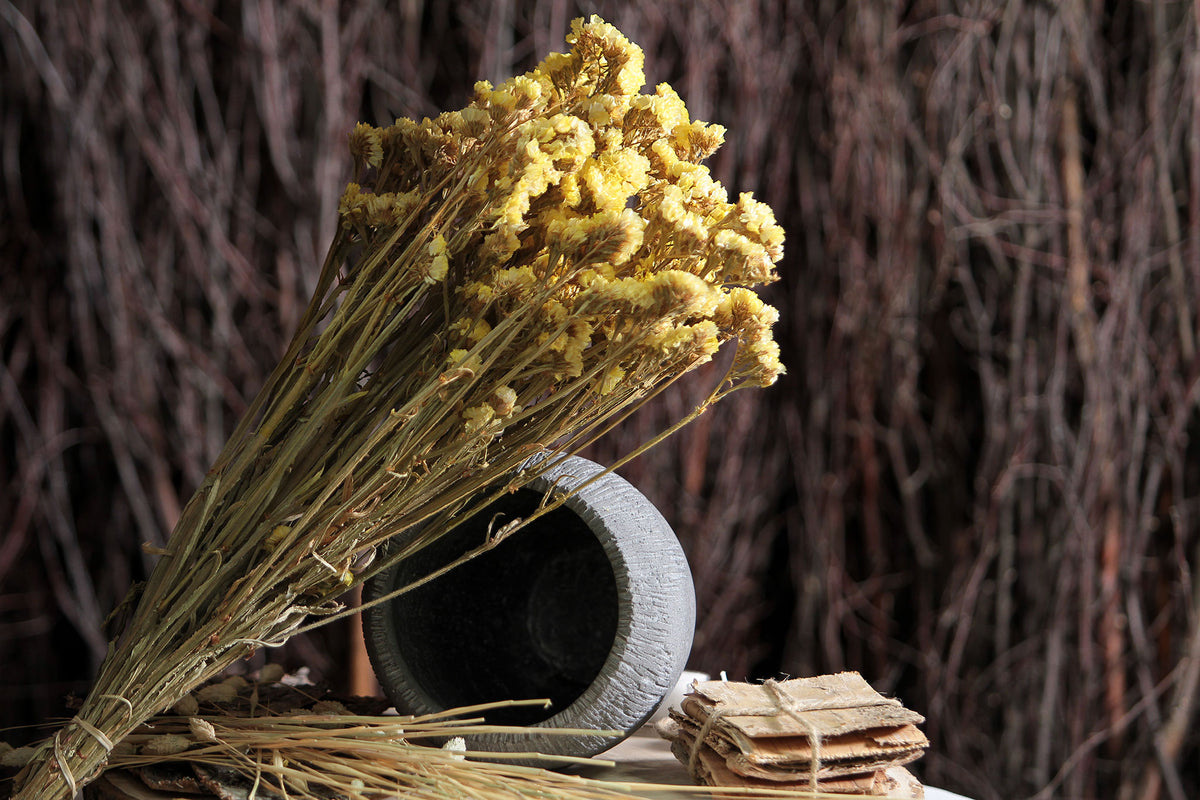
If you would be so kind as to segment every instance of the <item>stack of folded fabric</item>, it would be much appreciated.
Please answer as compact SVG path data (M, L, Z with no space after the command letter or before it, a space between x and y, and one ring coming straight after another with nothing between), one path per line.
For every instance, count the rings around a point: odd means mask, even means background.
M672 750L698 781L709 785L809 789L815 792L900 797L923 797L922 785L902 766L920 758L929 742L916 725L924 721L923 716L876 692L858 673L848 672L810 678L752 684L723 681L699 682L659 726L659 734L672 741Z

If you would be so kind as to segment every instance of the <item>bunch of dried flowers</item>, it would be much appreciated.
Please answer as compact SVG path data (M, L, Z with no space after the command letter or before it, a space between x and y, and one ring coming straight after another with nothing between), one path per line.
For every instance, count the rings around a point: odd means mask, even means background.
M360 124L349 137L356 175L339 203L340 223L310 304L288 349L186 508L147 584L130 594L131 615L78 714L45 743L17 780L17 798L68 798L103 767L115 744L147 719L254 649L283 642L309 620L339 612L338 596L388 565L370 558L380 544L404 530L410 533L389 559L404 559L500 492L520 486L563 457L587 445L686 372L711 360L725 342L735 343L727 368L704 401L663 436L736 389L773 384L782 371L770 328L778 316L750 288L772 280L784 237L769 208L745 193L733 202L700 162L720 145L724 129L691 120L681 99L665 84L643 95L643 53L613 27L596 18L572 24L570 53L550 55L536 70L495 87L482 81L468 107L419 122L403 119L384 129ZM519 530L519 522L489 536L477 553Z

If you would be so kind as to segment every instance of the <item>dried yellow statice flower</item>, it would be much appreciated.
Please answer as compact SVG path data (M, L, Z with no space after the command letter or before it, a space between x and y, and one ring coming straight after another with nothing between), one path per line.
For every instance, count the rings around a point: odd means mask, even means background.
M359 179L348 186L340 208L343 224L364 245L412 255L414 273L427 283L448 280L448 366L469 370L476 386L460 397L462 426L472 434L498 433L511 406L527 416L562 381L585 381L594 404L626 385L638 390L710 360L723 342L737 340L729 385L771 385L784 370L769 329L777 316L748 289L775 279L774 265L782 256L783 232L768 206L743 193L734 203L701 162L721 144L725 129L690 119L684 101L665 83L642 95L644 54L615 28L595 17L572 23L569 53L553 53L531 72L495 86L481 81L468 108L422 121L401 120L384 130L360 125L350 137ZM394 234L397 215L374 209L369 195L388 198L380 208L413 207L397 198L424 193L425 207L412 214L405 237ZM496 404L490 392L501 381L513 398Z
M666 432L676 429L734 390L772 384L784 371L770 330L779 316L752 289L773 280L784 237L769 208L745 193L733 201L701 162L723 142L723 128L691 119L682 99L667 85L644 94L643 54L615 28L594 17L572 23L569 52L550 54L535 70L495 86L481 81L467 108L381 127L358 124L348 138L355 171L338 204L338 227L311 300L287 351L188 504L127 625L76 718L40 747L15 796L21 800L66 798L106 760L108 748L156 711L173 706L210 676L255 649L284 642L310 620L336 613L344 589L454 528L455 522L591 442L629 411L729 345L735 350L707 397ZM220 703L235 688L221 683L197 692L192 703ZM378 547L402 531L404 546L369 564ZM171 750L181 743L161 735L145 747Z

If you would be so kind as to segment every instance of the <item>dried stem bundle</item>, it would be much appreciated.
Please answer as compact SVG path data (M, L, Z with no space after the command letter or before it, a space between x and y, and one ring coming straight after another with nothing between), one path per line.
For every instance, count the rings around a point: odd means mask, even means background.
M520 735L522 728L484 725L478 715L495 704L418 718L305 714L285 717L165 716L153 718L153 730L140 730L130 735L111 756L111 768L136 768L185 760L190 764L210 768L217 774L237 774L263 794L305 797L341 797L359 800L401 796L419 798L487 797L491 798L554 797L564 800L624 800L655 791L679 792L689 787L648 784L629 785L554 772L544 768L502 763L503 754L488 753L489 762L470 760L466 751L435 745L444 738L494 732ZM728 788L720 791L742 797L799 796L794 790ZM548 766L560 766L573 760L557 756L544 758ZM537 754L507 754L512 758Z
M129 597L132 615L77 716L45 744L18 780L17 798L65 798L100 769L115 745L143 721L243 655L287 640L308 618L339 612L338 595L387 565L370 562L377 546L403 530L410 533L390 558L403 559L452 527L456 517L531 479L562 456L580 449L732 339L737 345L722 380L670 432L740 387L770 385L782 371L770 329L778 315L748 288L772 280L784 237L769 208L744 194L734 204L699 162L720 145L723 129L691 121L681 100L667 85L643 96L642 53L615 29L595 18L573 24L570 54L553 54L534 71L495 88L481 82L469 107L418 123L403 119L383 130L360 124L349 139L356 172L339 205L339 225L313 297L292 343L185 510L145 588ZM488 536L474 553L483 552L520 528L518 523Z

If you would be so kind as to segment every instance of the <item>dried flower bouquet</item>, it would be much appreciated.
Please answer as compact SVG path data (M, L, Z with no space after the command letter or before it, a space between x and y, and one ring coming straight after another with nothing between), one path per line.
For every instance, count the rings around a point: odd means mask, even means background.
M782 371L770 329L777 317L749 288L772 280L784 237L769 208L744 194L732 203L701 162L723 141L721 127L690 121L682 100L666 85L641 95L643 54L613 27L593 17L573 24L569 54L551 54L536 70L496 87L480 82L470 106L420 123L404 119L385 129L360 124L349 137L356 175L340 202L340 225L321 272L316 292L287 351L186 508L147 584L129 597L131 615L78 714L42 746L15 784L21 800L67 798L102 769L113 746L144 721L254 649L282 643L310 619L339 611L338 596L383 567L369 561L377 546L401 531L411 532L393 557L404 559L495 493L520 486L560 456L580 449L732 339L735 350L707 399L672 430L736 389L772 384ZM517 529L508 525L479 544L479 553Z

